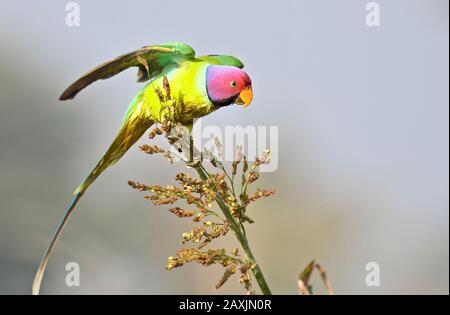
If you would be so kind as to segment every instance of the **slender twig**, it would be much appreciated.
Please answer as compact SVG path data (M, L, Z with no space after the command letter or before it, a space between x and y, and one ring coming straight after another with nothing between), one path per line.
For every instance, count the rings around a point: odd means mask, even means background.
M241 222L237 222L234 218L229 207L225 203L222 199L218 198L216 200L230 227L233 231L245 254L247 259L250 263L252 272L263 294L268 295L272 295L263 274L251 250ZM196 163L194 161L194 144L192 134L189 135L189 159L187 164L195 169L200 176L201 180L206 181L210 176L210 175L202 164L201 160ZM171 99L171 95L169 82L165 76L163 83L166 94L165 97L160 92L160 102L163 103ZM233 180L229 177L222 164L221 166L225 173L225 174L231 182L233 195L234 194L235 196Z
M228 206L224 204L222 200L218 199L216 201L230 225L247 258L252 265L252 272L260 288L262 293L266 295L271 295L271 292L263 274L251 250L247 239L240 227L233 217ZM203 170L201 166L194 167L202 180L207 180L208 176Z
M217 163L218 165L224 173L226 177L229 181L233 195L236 197L234 181L234 174L233 177L230 177L230 176L226 170L222 162L218 161Z
M313 259L306 267L299 276L298 283L298 290L301 295L312 295L312 288L309 284L310 279L314 269L317 269L323 282L328 295L333 295L334 293L331 283L328 278L325 269Z
M330 280L329 280L326 272L325 269L323 269L321 265L317 264L315 266L319 272L328 294L330 295L334 295L334 291L331 284Z

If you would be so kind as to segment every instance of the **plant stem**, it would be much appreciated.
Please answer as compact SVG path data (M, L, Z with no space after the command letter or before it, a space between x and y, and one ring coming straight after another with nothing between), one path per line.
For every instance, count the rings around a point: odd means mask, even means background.
M230 225L236 236L247 258L254 267L252 268L252 272L254 276L257 281L262 293L265 295L271 295L271 292L269 288L262 272L254 257L249 245L248 241L246 237L243 233L239 226L234 219L227 205L224 204L222 200L216 200L216 201ZM207 174L204 171L200 166L195 167L195 168L201 179L204 181L208 178Z

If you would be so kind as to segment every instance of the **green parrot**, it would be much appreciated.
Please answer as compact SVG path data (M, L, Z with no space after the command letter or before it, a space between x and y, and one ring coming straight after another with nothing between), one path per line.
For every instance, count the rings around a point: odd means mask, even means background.
M153 124L162 122L164 109L157 92L163 90L166 79L169 83L172 99L182 99L182 102L176 102L176 111L180 113L174 122L192 128L193 120L207 115L220 108L233 104L248 106L253 99L251 78L242 69L244 64L234 56L216 55L209 55L195 58L195 52L189 45L176 42L159 45L146 46L135 51L120 56L95 68L83 76L67 88L60 97L60 101L72 99L84 88L95 81L109 78L131 67L138 67L137 82L143 82L150 80L148 84L133 98L127 110L120 129L112 143L93 170L75 191L74 196L43 257L36 273L32 288L32 294L39 294L41 284L49 258L56 244L76 205L84 193L104 170L118 161L143 134Z

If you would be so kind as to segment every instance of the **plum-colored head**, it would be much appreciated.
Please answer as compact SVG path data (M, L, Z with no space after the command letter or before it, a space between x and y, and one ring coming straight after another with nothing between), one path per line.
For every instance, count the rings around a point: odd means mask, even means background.
M206 84L208 95L212 103L218 106L223 106L235 104L248 106L252 100L252 94L251 79L244 71L239 68L231 66L226 66L212 65L208 67L206 74Z

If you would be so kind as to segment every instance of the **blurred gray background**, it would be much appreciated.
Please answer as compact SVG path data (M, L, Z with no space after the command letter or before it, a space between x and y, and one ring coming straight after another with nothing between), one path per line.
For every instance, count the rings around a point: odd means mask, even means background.
M207 125L279 125L279 170L264 175L259 185L276 188L277 195L252 207L250 213L257 223L248 228L250 242L274 293L296 294L296 276L311 259L315 258L327 269L336 292L342 294L403 294L425 293L449 294L449 190L448 0L409 0L381 1L381 28L367 28L364 0L332 1L132 1L122 4L109 1L80 1L81 27L66 27L65 1L0 1L0 294L28 294L40 258L76 187L96 163L114 137L128 103L141 86L135 83L135 71L128 71L110 80L97 83L81 93L73 102L57 102L58 95L80 75L94 66L120 54L148 44L182 41L192 45L199 54L213 53L232 54L243 60L254 82L255 100L249 108L232 107L217 112L202 121ZM125 184L130 179L151 183L170 183L177 170L161 159L145 156L134 147L116 166L106 171L83 198L50 262L42 293L55 294L101 293L168 294L244 293L234 277L219 292L212 289L221 272L220 268L194 265L169 272L164 270L167 258L179 247L180 234L193 225L171 215L163 208L153 206ZM65 286L65 264L72 260L81 265L81 287L71 288ZM367 287L365 265L371 261L379 262L381 269L381 287ZM235 243L231 235L215 245L233 247ZM313 284L323 293L316 274Z

